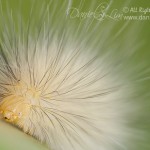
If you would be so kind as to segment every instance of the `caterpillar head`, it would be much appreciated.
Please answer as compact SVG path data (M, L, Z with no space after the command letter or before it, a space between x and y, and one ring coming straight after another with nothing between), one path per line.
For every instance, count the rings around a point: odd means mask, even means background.
M11 91L11 94L4 97L0 103L0 113L1 119L5 120L7 122L11 123L20 127L21 128L22 128L25 121L28 116L29 116L30 108L33 105L32 102L33 101L39 96L36 95L38 95L36 91L32 88L29 88L25 86L25 84L20 83L12 87L14 88L12 90L10 87L9 91Z
M24 101L23 97L18 96L14 95L11 95L7 97L3 99L3 100L0 105L0 111L1 119L5 120L5 121L16 125L20 127L22 127L22 123L26 120L25 119L27 116L29 112L29 104Z

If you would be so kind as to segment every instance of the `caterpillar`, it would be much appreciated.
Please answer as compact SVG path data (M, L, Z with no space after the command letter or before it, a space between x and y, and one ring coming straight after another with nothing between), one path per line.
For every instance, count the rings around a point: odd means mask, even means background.
M126 123L130 121L129 114L135 111L137 106L130 103L131 99L135 96L135 92L133 79L129 78L130 74L125 68L126 64L124 60L130 57L130 53L134 53L136 49L130 52L122 50L120 45L113 41L119 38L123 30L129 24L125 24L114 36L113 39L109 39L110 34L117 25L116 21L111 27L106 20L98 22L92 21L87 17L85 21L80 18L75 18L74 4L72 1L64 1L57 3L57 1L44 2L41 8L41 4L34 1L31 6L27 19L23 19L23 14L21 10L17 12L8 9L6 12L1 7L1 17L3 22L0 26L1 27L0 40L0 111L1 119L20 128L24 132L34 137L46 145L53 150L106 150L129 149L127 142L131 137L134 132ZM85 2L81 1L78 8L82 8ZM105 6L109 7L112 4L104 2ZM118 53L119 59L113 53ZM19 1L22 9L23 2ZM132 47L135 40L128 48ZM137 27L134 23L133 28ZM132 27L129 31L133 31ZM37 17L34 17L37 12Z

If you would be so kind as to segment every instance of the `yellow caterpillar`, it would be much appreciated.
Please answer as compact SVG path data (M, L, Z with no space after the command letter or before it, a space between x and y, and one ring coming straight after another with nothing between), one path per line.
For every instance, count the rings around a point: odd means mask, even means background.
M117 33L114 32L117 24L114 20L113 26L107 22L109 18L100 18L91 22L91 18L82 17L82 2L77 5L71 1L61 1L58 6L56 1L45 2L42 6L35 1L31 6L29 13L24 20L22 9L23 3L19 9L20 11L13 10L6 12L1 8L0 18L2 18L3 22L0 27L0 115L1 119L20 128L26 133L36 138L53 150L122 150L129 149L128 141L132 139L131 137L135 132L127 124L131 121L129 113L133 113L137 109L132 100L135 95L134 82L129 76L134 72L133 68L129 69L130 73L127 70L127 61L135 50L131 51L135 41L133 39L131 45L126 48L126 44L119 40L121 34L127 26L121 26ZM106 13L111 5L111 3L91 3L91 9L96 8ZM125 35L129 38L132 27ZM74 14L79 8L80 17ZM109 38L113 32L113 39ZM18 12L20 13L18 18Z

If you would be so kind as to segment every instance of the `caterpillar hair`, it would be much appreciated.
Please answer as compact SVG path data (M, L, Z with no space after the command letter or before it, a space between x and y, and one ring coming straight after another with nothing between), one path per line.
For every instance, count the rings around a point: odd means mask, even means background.
M140 99L136 94L140 88L135 88L147 76L140 74L136 75L136 71L142 70L142 66L139 70L128 63L133 56L140 48L140 43L137 45L138 36L135 36L135 31L139 30L140 26L135 23L130 24L128 21L119 27L118 22L98 17L96 21L94 18L84 16L78 12L82 10L86 11L84 7L85 5L92 10L96 8L100 10L104 7L105 13L109 11L113 2L103 2L99 3L80 1L79 3L74 1L38 1L30 1L30 4L26 10L24 8L25 2L20 0L16 5L17 11L7 2L1 1L0 18L1 18L0 31L0 113L1 119L16 126L26 133L36 138L42 143L46 144L51 150L133 150L134 146L129 141L135 139L135 133L142 134L144 133L130 126L134 118L138 118L135 112L140 111L140 106L134 102L135 98ZM129 39L132 35L134 39Z

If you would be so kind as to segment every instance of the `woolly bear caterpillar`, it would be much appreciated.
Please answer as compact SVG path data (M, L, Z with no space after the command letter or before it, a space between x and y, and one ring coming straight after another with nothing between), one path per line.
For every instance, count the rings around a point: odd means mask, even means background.
M57 4L52 0L48 6L43 5L39 14L39 20L32 21L34 6L31 10L26 28L22 24L23 20L18 19L18 24L15 23L15 18L13 12L9 13L8 20L4 19L4 23L1 27L0 56L0 111L2 119L17 126L27 133L37 138L42 142L47 144L51 149L62 150L92 150L103 150L124 149L126 141L126 136L125 132L128 131L123 121L126 119L123 105L126 105L123 100L129 93L124 86L129 83L125 77L115 73L117 69L116 65L120 60L114 62L109 58L113 57L108 46L106 48L103 43L107 39L109 34L105 32L105 36L102 28L99 35L96 34L99 27L99 23L94 24L95 28L92 27L89 21L79 24L75 30L68 27L73 23L66 16L66 11L68 8L68 3L64 2L57 13L56 10ZM91 38L94 38L93 42L89 42ZM104 53L102 49L108 50ZM87 37L83 39L83 35ZM65 10L63 15L62 10ZM3 19L3 13L1 13Z

